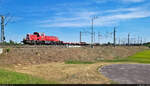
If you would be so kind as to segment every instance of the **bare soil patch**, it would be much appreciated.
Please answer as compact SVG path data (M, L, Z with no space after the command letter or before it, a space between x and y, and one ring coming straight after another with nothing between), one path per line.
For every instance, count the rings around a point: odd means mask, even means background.
M106 65L111 64L109 63L103 63L87 64L69 64L54 62L51 63L38 65L24 66L18 66L11 68L8 69L11 70L16 70L14 71L28 74L35 76L37 76L43 78L47 80L54 81L66 84L110 84L111 82L110 80L106 78L102 75L99 73L98 68L103 66Z
M11 70L12 70L17 72L29 74L33 76L37 76L46 80L57 82L64 84L110 84L114 83L113 81L108 78L107 78L99 72L99 68L101 68L101 67L113 64L122 64L120 63L107 63L101 62L93 64L65 64L63 61L62 63L58 62L52 62L52 63L36 65L25 66L19 65L21 66L16 66L9 68L6 69ZM127 64L135 64L133 63L124 63Z

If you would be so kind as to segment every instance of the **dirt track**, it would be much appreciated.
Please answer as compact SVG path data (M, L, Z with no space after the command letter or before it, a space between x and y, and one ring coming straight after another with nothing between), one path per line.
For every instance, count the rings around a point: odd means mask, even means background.
M98 68L104 65L108 65L110 63L101 63L103 62L92 64L66 64L62 62L63 63L59 62L50 62L52 63L44 64L34 65L24 66L20 65L22 66L18 66L11 68L8 69L14 71L16 71L17 72L29 74L31 75L40 77L47 80L52 81L58 82L64 84L109 84L110 82L110 81L98 72Z
M150 84L150 65L146 64L114 64L112 65L106 66L100 69L100 72L106 76L107 77L113 80L114 81L119 83L120 84Z

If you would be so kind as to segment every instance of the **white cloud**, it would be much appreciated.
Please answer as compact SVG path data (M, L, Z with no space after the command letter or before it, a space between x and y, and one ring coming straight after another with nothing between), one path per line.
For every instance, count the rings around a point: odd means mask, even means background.
M109 13L118 12L129 12L141 10L141 8L139 7L135 7L137 8L122 8L111 10L104 11Z
M78 15L78 13L74 13L76 14L76 17L69 18L65 17L56 17L53 19L46 20L39 22L42 24L39 26L44 27L81 27L90 26L91 24L91 17L95 15L97 15L100 13L96 12L85 12L81 13L81 11ZM130 12L124 13L109 14L106 16L99 16L99 18L95 20L95 25L98 26L110 26L116 24L120 21L123 21L128 19L132 19L141 18L150 17L150 11L144 10L130 10ZM124 8L125 12L127 10L129 10L129 8L125 10Z
M57 23L49 24L41 25L41 27L79 27L86 26L88 24L81 22L75 22L77 23L69 22L66 22L62 23Z
M133 19L142 18L150 17L150 10L148 8L150 5L148 4L140 6L139 7L127 8L122 8L107 10L101 10L89 11L88 9L86 10L81 8L81 10L79 11L64 12L62 13L63 12L58 13L60 12L56 13L61 15L57 15L53 17L46 19L48 20L43 20L38 22L39 24L39 26L44 27L87 27L91 26L91 18L94 16L98 16L99 18L95 20L94 24L96 25L94 26L111 26L118 25L120 21L124 21L129 19ZM135 1L137 0L130 0L133 2L137 2ZM137 1L138 2L142 1L144 0L139 0L141 1ZM129 0L125 1L127 2ZM69 8L72 9L74 8ZM120 0L122 1L124 0ZM69 16L66 16L67 15Z
M142 11L138 12L140 11L134 11L136 12L132 12L124 14L117 14L106 16L102 16L98 19L95 21L97 22L96 25L99 26L104 26L108 24L108 25L112 24L116 24L120 21L123 21L129 19L134 19L141 18L150 17L150 11L144 11L140 12Z
M131 2L135 3L144 2L146 0L122 0L120 1L127 2Z
M91 12L86 11L82 12L74 12L68 15L72 15L75 17L56 17L58 16L49 19L47 20L37 22L41 24L39 25L42 27L77 27L88 26L86 25L90 24L91 18L93 15L97 15L99 13L97 12Z
M111 1L117 2L130 3L138 3L146 1L144 0L94 0L98 3L105 3Z
M125 14L116 15L112 16L113 18L118 19L128 19L141 18L149 17L150 16L150 12L148 11L143 11L141 12L133 12Z

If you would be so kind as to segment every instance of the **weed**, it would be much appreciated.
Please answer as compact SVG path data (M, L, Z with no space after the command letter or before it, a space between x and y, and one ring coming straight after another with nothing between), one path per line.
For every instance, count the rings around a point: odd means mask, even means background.
M40 53L37 52L34 54L38 55Z
M102 57L98 58L96 58L96 61L103 61L105 59Z
M90 62L82 61L66 61L65 64L94 64L94 62Z
M7 48L6 51L7 53L10 52L10 48Z
M119 84L119 83L111 80L110 83L111 84Z
M48 84L52 83L55 84L55 82L51 82L35 77L33 77L29 75L21 73L13 72L1 69L0 70L0 78L1 76L0 80L0 84Z
M120 59L121 57L120 56L116 56L116 57L113 58L115 59Z

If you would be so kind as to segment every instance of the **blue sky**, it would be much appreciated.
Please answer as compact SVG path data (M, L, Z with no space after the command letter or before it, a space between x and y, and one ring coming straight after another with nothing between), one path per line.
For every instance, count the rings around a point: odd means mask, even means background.
M7 41L9 40L13 40L17 42L19 42L25 37L27 33L39 32L43 32L47 34L48 35L54 36L58 36L62 41L69 42L79 42L79 31L86 31L90 32L91 30L91 18L94 16L98 16L98 18L94 20L94 30L96 33L96 42L98 41L97 34L99 31L101 34L101 42L108 42L108 41L112 42L112 38L111 33L115 25L117 28L117 42L120 38L122 42L126 40L127 40L127 36L129 32L131 35L132 41L135 41L132 39L138 38L138 36L143 38L143 40L150 41L149 35L150 29L150 8L149 10L150 4L150 0L0 0L0 14L5 15L13 16L12 21L6 26L5 33ZM86 33L86 35L84 32L83 37L83 41L90 42L90 34Z

